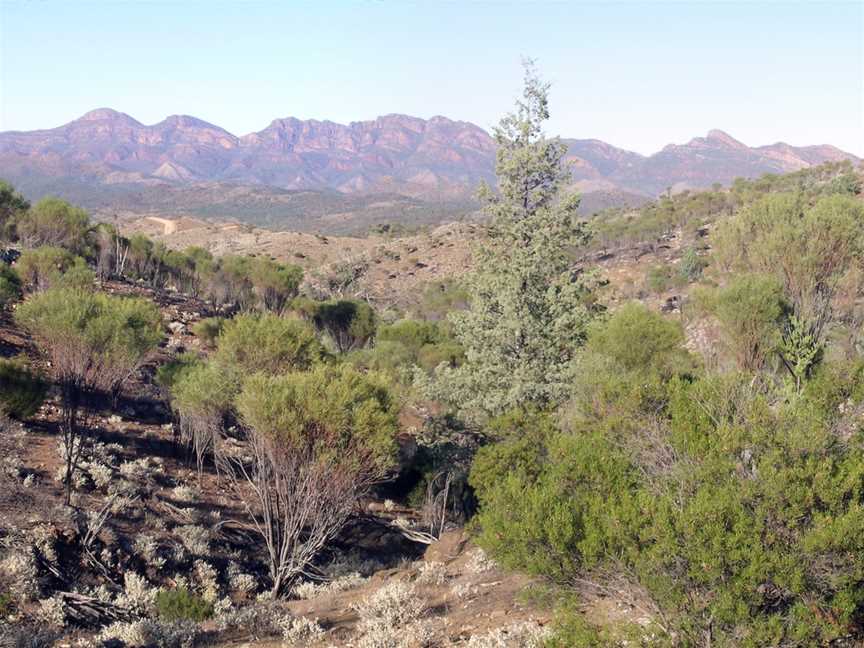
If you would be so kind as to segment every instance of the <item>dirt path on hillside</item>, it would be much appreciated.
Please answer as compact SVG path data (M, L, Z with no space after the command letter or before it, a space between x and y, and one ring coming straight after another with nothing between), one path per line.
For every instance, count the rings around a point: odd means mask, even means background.
M147 220L161 224L163 227L163 235L169 235L174 234L177 230L177 222L173 220L152 216L147 216L146 218Z

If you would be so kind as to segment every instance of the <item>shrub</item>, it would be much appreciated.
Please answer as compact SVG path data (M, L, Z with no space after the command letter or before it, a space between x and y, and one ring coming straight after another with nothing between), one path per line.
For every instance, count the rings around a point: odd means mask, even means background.
M291 591L292 596L302 600L315 598L319 596L345 591L359 587L368 581L359 572L354 572L340 576L329 581L317 583L312 581L305 581L294 586Z
M332 368L322 366L305 373L291 373L276 377L257 374L247 380L237 400L237 409L247 429L252 465L243 458L220 456L222 470L231 478L235 493L250 511L263 510L266 516L255 514L256 526L267 546L274 596L283 593L317 555L321 548L339 532L356 504L385 473L396 457L397 409L385 382L374 374L362 374L347 366Z
M417 576L417 581L422 584L431 585L444 585L447 581L448 577L446 565L442 562L430 562L422 561L419 566L419 572Z
M58 285L63 277L79 260L83 264L83 259L77 257L67 250L57 247L44 246L35 249L25 250L16 263L16 270L26 288L30 291L38 291L47 289Z
M360 618L360 632L369 633L379 628L400 629L419 618L425 610L426 602L417 595L413 585L398 581L391 581L381 587L370 596L354 606Z
M124 589L118 596L117 600L118 604L129 608L141 615L147 614L152 611L159 590L151 586L147 579L133 571L126 571L123 576L124 584Z
M194 525L187 525L178 527L174 530L177 535L183 544L193 555L200 556L207 556L209 553L209 546L211 538L211 534L209 530L203 527Z
M3 557L0 561L0 572L8 586L9 593L23 602L36 600L40 593L39 570L32 546L11 545L13 546L4 546L4 552Z
M74 472L77 468L82 446L88 427L81 424L80 416L96 408L100 394L108 393L115 397L124 383L162 339L160 311L153 303L139 299L121 298L79 290L54 289L29 297L16 311L16 321L34 337L42 353L50 362L51 373L61 392L61 429L66 450L65 464L66 500L70 500Z
M155 605L158 616L165 621L172 621L187 620L197 622L202 622L212 617L214 612L213 604L184 588L162 590L156 596Z
M161 376L162 380L171 381L171 403L179 415L180 423L181 441L193 449L196 456L199 471L203 469L204 460L214 449L225 419L232 407L234 398L239 390L239 381L235 373L212 363L206 365L198 359L176 367L171 374L167 373Z
M192 333L201 340L205 344L209 346L215 346L217 339L221 333L225 323L225 319L220 317L212 317L201 320L192 326Z
M10 240L15 238L15 223L30 207L29 203L12 185L5 181L0 180L0 239L5 240Z
M724 375L669 382L666 403L648 417L629 421L599 420L580 423L579 434L560 433L547 440L538 475L517 469L496 483L484 481L478 493L484 508L476 519L479 544L504 565L565 584L611 572L626 575L645 591L650 616L657 622L651 629L665 639L696 645L709 631L717 645L755 646L776 645L822 645L844 636L858 637L864 627L864 605L858 576L864 569L860 482L864 477L864 453L859 444L837 443L837 424L844 412L826 416L845 395L861 392L860 373L843 371L815 379L824 382L820 388L805 386L801 398L789 400L757 386L748 375ZM637 452L621 440L622 425L644 443ZM648 470L647 463L662 447L662 463ZM650 420L655 427L650 445L643 436ZM584 630L573 626L568 631L580 637Z
M187 621L166 622L148 619L128 622L118 621L103 629L97 637L97 641L108 642L112 640L121 641L123 645L129 648L149 648L154 645L163 648L187 648L194 645L199 633L195 623Z
M8 592L0 592L0 619L5 619L15 613L16 608L16 601L12 594Z
M607 321L592 327L586 346L589 351L603 355L616 361L627 371L639 370L668 372L674 368L683 366L686 362L686 354L683 350L684 336L680 326L638 303L628 303L617 309Z
M702 297L719 321L725 344L740 369L753 372L762 368L771 354L777 350L781 341L781 325L786 312L786 306L781 287L773 278L762 275L745 275L734 278L727 286Z
M21 298L22 293L20 276L7 264L0 261L0 309L15 301Z
M363 300L331 300L316 304L312 320L318 329L327 333L341 353L364 347L374 336L377 324L375 313L371 306Z
M218 346L214 360L225 368L236 370L245 375L261 371L273 375L287 371L306 370L324 358L324 350L311 328L301 320L283 318L272 314L257 315L241 315L226 322L218 341Z
M53 246L63 248L74 254L87 255L89 251L88 236L91 230L90 218L84 210L73 206L67 202L53 197L46 197L39 201L29 210L20 214L16 222L16 230L19 238L27 247Z
M524 622L492 630L483 635L472 635L467 643L465 648L540 648L546 645L546 641L550 634L549 630L536 623ZM571 644L572 646L578 645L582 648L587 648L586 644Z
M297 645L308 646L317 642L324 636L324 631L317 621L303 617L284 617L281 621L281 631L283 640L290 645Z
M678 273L685 281L690 282L698 280L702 275L704 269L708 264L706 260L698 254L695 248L689 247L684 253L678 266Z
M265 309L275 313L282 313L290 300L297 296L298 290L303 278L303 270L297 266L280 264L268 259L260 258L252 261L249 274L253 287Z
M40 377L32 372L26 364L16 359L9 359L1 358L0 363L0 411L15 418L20 419L28 418L36 413L40 407L47 392L47 385Z

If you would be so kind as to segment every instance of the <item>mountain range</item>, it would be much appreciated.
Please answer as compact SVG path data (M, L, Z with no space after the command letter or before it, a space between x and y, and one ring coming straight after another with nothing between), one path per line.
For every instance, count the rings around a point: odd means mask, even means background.
M159 202L158 211L171 211L171 200L183 212L192 192L199 202L223 203L226 192L232 196L228 210L243 212L244 199L237 201L238 194L252 196L259 211L304 196L316 195L315 204L348 203L349 212L355 198L367 205L371 196L383 195L401 208L422 203L463 203L472 197L480 181L494 182L495 142L480 126L439 116L427 119L394 114L348 124L291 118L277 119L263 130L241 136L191 116L175 115L153 125L144 125L127 114L103 107L56 129L0 132L0 176L16 184L33 199L46 192L74 199L91 208L152 209L153 200ZM830 145L795 147L783 143L751 148L722 131L713 130L682 145L671 144L649 157L592 139L565 139L576 185L591 208L643 202L668 189L704 188L716 183L729 184L734 178L792 171L827 161L858 158Z

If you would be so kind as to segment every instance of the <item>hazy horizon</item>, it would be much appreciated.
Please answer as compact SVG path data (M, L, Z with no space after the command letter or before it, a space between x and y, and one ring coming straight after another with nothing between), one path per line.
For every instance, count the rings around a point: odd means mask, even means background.
M426 118L436 115L471 122L488 130L512 104L521 82L520 57L534 56L543 75L552 82L549 133L575 139L597 139L647 155L719 128L751 147L783 142L797 146L827 144L864 156L864 9L860 3L547 3L328 3L285 6L273 3L97 3L21 2L5 0L0 6L0 131L54 128L99 107L110 107L151 125L174 113L192 115L239 135L262 130L274 119L288 117L345 123L396 113Z

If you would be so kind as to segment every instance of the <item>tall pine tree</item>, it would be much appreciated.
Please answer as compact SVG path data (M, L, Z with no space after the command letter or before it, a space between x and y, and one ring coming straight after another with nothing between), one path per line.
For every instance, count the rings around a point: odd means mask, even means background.
M572 375L574 353L583 343L592 312L588 302L592 282L589 276L581 275L572 268L573 250L587 241L587 231L577 215L578 195L566 192L570 174L563 159L567 148L558 138L547 139L541 127L548 118L548 84L540 80L531 61L525 63L524 90L514 112L505 116L493 133L498 147L496 165L497 193L485 186L480 189L489 221L488 236L474 253L477 272L468 278L470 309L451 315L455 335L466 351L466 361L460 368L439 367L432 380L430 393L470 418L480 419L523 406L547 407L565 398Z

